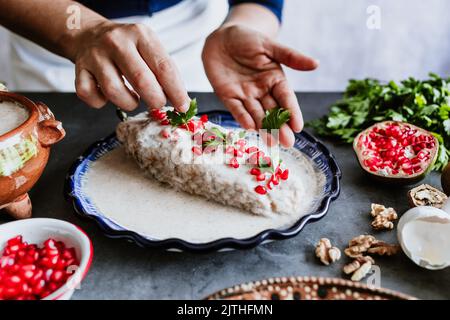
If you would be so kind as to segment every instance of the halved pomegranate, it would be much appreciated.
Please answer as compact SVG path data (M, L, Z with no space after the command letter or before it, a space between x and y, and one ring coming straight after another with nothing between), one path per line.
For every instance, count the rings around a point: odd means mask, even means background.
M423 179L431 169L437 157L439 145L438 140L429 132L411 124L407 123L391 121L384 121L376 124L361 132L354 140L353 147L362 168L372 176L380 180L407 184L417 182Z

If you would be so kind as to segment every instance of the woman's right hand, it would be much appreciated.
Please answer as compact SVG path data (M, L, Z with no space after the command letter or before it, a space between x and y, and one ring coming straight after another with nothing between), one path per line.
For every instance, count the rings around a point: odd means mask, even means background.
M109 101L127 112L137 108L140 97L151 109L164 107L168 99L178 111L184 112L188 109L190 100L176 66L158 39L155 33L147 26L140 24L119 24L108 21L104 21L83 29L75 39L75 45L69 58L76 64L76 79L75 84L78 97L93 108L101 108ZM126 85L124 78L129 82L131 88Z

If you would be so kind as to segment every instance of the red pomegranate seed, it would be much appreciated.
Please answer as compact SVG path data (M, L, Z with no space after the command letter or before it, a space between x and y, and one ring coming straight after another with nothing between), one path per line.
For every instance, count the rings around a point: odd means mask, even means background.
M190 120L187 125L188 130L193 133L195 133L196 129L196 125L194 121Z
M265 174L261 174L256 176L256 180L260 182L263 181L265 181L266 177Z
M258 157L257 153L252 153L254 154L251 154L247 161L247 162L252 165L256 165L260 164L258 162Z
M245 150L246 153L251 154L249 153L254 153L259 151L259 148L252 146L254 147L250 147Z
M256 168L252 168L250 171L250 174L253 175L260 175L261 173L260 169Z
M166 128L166 129L161 130L160 134L162 138L163 137L165 139L169 138L171 136L170 131L170 130Z
M199 155L198 156L202 154L202 149L200 147L196 146L192 147L192 151L195 155Z
M208 117L205 113L205 115L203 115L200 117L200 121L204 123L208 122Z
M232 158L230 161L229 166L236 169L239 168L240 165L239 164L238 160L236 158Z
M170 125L170 121L167 119L165 119L161 121L160 124L165 126Z
M234 156L239 158L242 157L243 157L243 153L239 150L238 149L234 149Z
M283 180L287 180L289 176L289 171L290 170L286 169L280 174L280 178Z
M279 182L278 178L274 175L272 175L271 178L270 182L272 182L272 184L276 186L277 184L278 186Z
M8 247L13 245L22 244L22 236L18 235L20 236L17 236L7 241L7 245Z
M255 192L261 195L263 195L267 194L267 191L265 187L263 186L257 185L259 186L256 186L254 190L255 190Z

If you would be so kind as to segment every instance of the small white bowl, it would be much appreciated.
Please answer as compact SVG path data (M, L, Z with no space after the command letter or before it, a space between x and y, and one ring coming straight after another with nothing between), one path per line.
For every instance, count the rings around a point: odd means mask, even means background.
M0 226L0 252L2 252L8 240L19 235L23 236L23 241L41 246L46 239L52 238L58 241L63 241L67 247L73 247L75 251L80 264L66 283L57 290L42 300L69 300L87 273L89 269L93 256L93 249L91 241L87 235L78 227L65 221L55 219L43 218L33 218L31 219L22 220L6 223Z

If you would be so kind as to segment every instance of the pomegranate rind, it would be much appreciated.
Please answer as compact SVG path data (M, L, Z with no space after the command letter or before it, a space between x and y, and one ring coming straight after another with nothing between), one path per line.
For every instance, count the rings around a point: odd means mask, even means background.
M378 181L399 184L412 184L421 181L431 170L437 158L439 147L439 141L431 133L421 128L405 122L391 121L385 121L377 123L366 129L358 134L353 143L353 147L360 166L368 175ZM417 133L428 137L428 139L434 143L434 147L426 149L430 151L430 153L427 160L420 160L421 167L421 171L407 174L401 171L397 173L383 172L379 172L383 169L372 171L365 165L364 161L368 159L364 155L365 148L361 143L363 137L368 137L368 135L376 129L380 130L390 126L397 126L401 128L409 128L416 131Z

